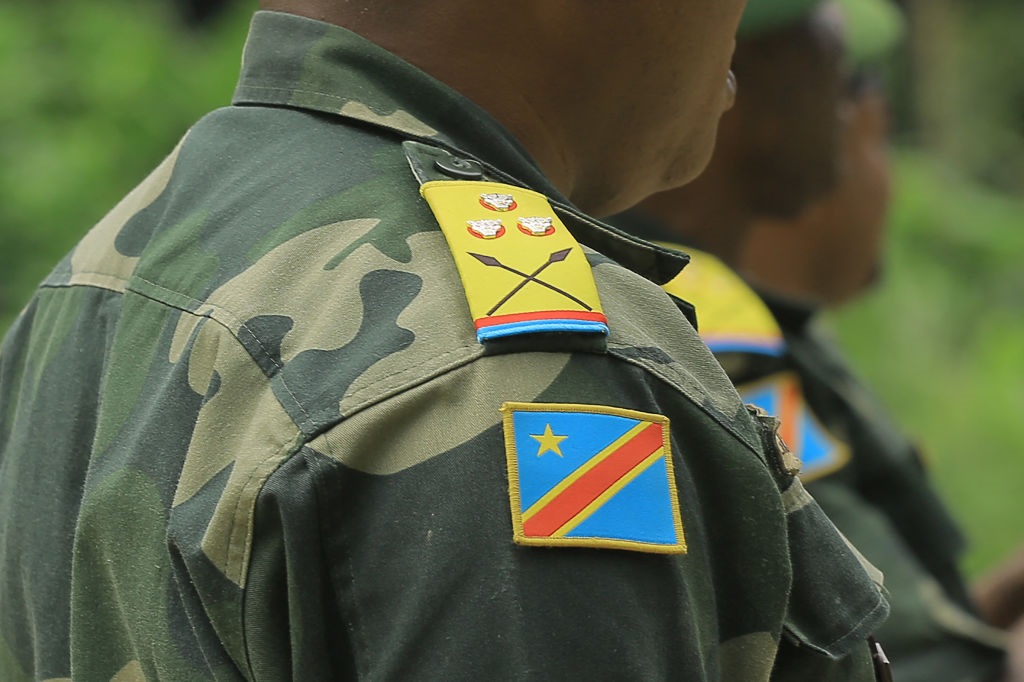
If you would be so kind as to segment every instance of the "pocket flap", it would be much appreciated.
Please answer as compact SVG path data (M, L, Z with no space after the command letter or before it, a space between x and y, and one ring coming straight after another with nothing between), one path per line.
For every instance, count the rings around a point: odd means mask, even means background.
M843 658L856 646L863 646L865 641L888 617L889 607L882 585L882 574L875 568L843 537L798 480L794 479L793 483L783 494L787 512L793 577L793 582L785 630L797 644L833 659Z

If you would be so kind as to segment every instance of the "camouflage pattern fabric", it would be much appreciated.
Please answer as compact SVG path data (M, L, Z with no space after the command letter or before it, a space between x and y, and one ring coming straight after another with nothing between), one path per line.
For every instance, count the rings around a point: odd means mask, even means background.
M808 490L838 527L884 574L891 605L890 619L875 633L893 664L894 679L903 682L976 682L1001 679L1006 635L980 621L971 606L957 560L964 546L962 535L930 483L915 447L904 437L870 393L856 380L832 342L816 322L813 310L772 296L756 295L738 276L713 282L699 273L725 266L717 258L683 246L691 258L690 266L666 288L694 303L701 331L715 351L712 331L727 338L726 329L744 316L732 309L723 325L715 305L701 306L701 300L723 297L772 313L782 353L720 351L715 353L748 400L781 378L796 376L796 387L813 420L842 453L826 466L816 466L817 454L797 451L808 459L801 477ZM792 430L795 440L810 441L814 433L796 431L812 427L798 405L781 402L783 422L789 418L805 421ZM658 239L658 227L637 216L620 216L615 223ZM742 291L721 291L723 287L742 287ZM749 310L747 317L761 312Z
M749 413L676 304L657 286L676 274L686 259L600 224L569 207L506 131L462 96L341 27L263 11L255 17L233 106L202 119L161 166L95 227L44 281L3 341L0 369L0 676L5 680L560 679L873 680L865 637L886 615L887 605L874 580L787 467L769 418ZM507 402L596 404L667 417L686 554L658 554L611 549L527 547L514 544L500 407ZM475 159L488 178L543 192L587 252L611 333L538 334L478 343L451 252L417 185L402 144L412 139L435 154Z

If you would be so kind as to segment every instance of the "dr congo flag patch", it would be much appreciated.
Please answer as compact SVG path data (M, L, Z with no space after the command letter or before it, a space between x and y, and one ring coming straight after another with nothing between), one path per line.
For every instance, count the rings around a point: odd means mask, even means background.
M509 490L515 542L523 545L601 547L660 553L686 553L671 454L668 419L664 416L596 405L524 403L505 403L502 407L509 480Z

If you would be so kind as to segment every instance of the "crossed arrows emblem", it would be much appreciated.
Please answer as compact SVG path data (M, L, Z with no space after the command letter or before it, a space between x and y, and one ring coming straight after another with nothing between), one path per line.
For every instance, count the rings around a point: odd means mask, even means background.
M550 254L546 262L539 266L533 273L527 274L500 262L496 257L469 252L467 253L485 265L491 267L497 267L524 278L507 294L485 314L490 317L529 283L533 282L549 289L565 297L579 305L589 312L593 309L583 301L562 289L538 278L538 275L551 265L565 260L573 249L568 248Z

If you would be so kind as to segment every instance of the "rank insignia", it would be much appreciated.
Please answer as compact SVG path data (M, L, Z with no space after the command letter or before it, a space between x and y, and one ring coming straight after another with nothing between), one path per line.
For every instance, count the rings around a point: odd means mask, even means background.
M480 204L493 211L504 212L510 211L516 209L518 205L513 194L489 192L480 194L479 200Z
M514 541L519 545L612 548L646 552L682 554L686 552L670 445L669 422L664 416L596 405L524 403L505 403L502 407Z
M421 191L434 213L451 249L465 292L479 341L535 332L577 332L607 334L608 329L589 262L580 246L554 213L545 196L535 192L502 184L477 181L433 181L422 184ZM497 220L484 208L503 212L502 220ZM505 229L513 224L519 229Z
M739 392L744 401L752 404L779 418L780 424L778 435L801 461L800 479L807 482L823 477L840 469L849 461L850 455L848 447L829 433L807 405L798 379L794 374L788 372L775 375L764 381L740 387Z
M486 220L471 220L467 221L468 229L473 236L483 239L495 239L505 235L505 228L500 220L484 219Z
M518 229L529 236L547 236L553 234L555 231L552 218L542 217L524 217L519 219L517 224Z

